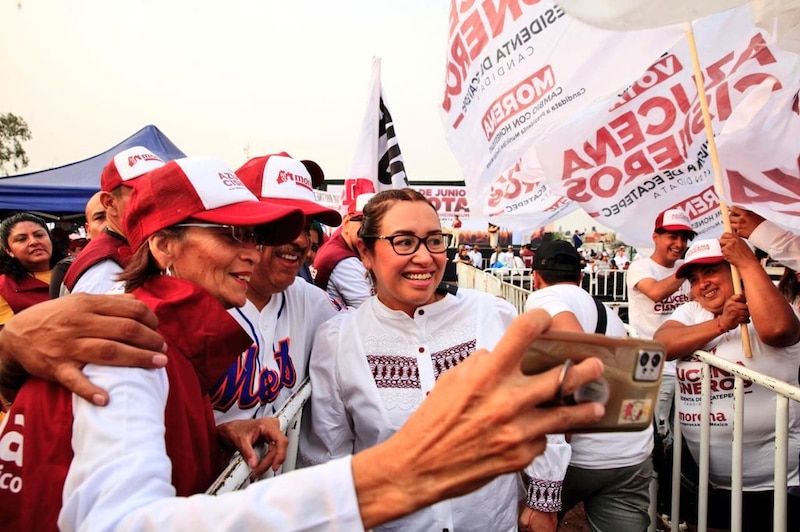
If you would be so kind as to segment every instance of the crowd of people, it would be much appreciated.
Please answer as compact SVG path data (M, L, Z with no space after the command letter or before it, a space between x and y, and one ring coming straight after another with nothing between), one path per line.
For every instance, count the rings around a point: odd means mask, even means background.
M36 278L55 264L47 225L21 215L4 225L3 258L24 269L16 279L13 269L2 269L3 286L31 283L37 295L18 305L13 296L0 333L0 388L6 413L0 428L3 474L0 521L2 529L233 528L256 526L284 530L370 529L402 519L439 528L470 527L481 512L474 506L489 492L498 504L489 504L510 531L517 527L518 472L546 447L546 436L602 417L602 404L543 406L547 402L601 376L602 364L596 359L531 377L522 374L519 363L526 346L550 326L550 317L539 311L515 319L512 306L478 292L440 288L447 245L434 207L411 189L379 193L344 217L343 227L318 248L314 280L327 273L329 282L352 251L365 270L370 292L360 303L349 306L298 276L312 248L314 224L339 225L339 214L314 202L310 166L283 153L254 159L235 172L215 158L190 158L167 162L140 152L138 159L153 166L141 173L102 183L108 224L66 270L64 296L47 299L47 281ZM309 372L318 378L300 453L309 466L261 481L225 498L202 495L232 451L241 451L256 478L268 468L280 468L288 444L272 414ZM325 249L339 238L341 250L325 265ZM483 515L481 528L496 528L494 517ZM359 399L340 389L347 384L361 390ZM344 363L361 367L358 373L339 372ZM111 285L105 294L93 294L101 280ZM253 446L267 443L268 452L260 459ZM123 174L112 159L105 171ZM377 411L394 412L384 419Z
M345 215L316 202L312 186L325 178L319 165L281 153L252 158L235 172L219 159L196 157L165 161L141 146L115 154L100 175L101 190L86 205L88 245L69 260L45 222L31 213L18 213L0 222L0 393L4 416L0 425L0 529L234 528L257 526L283 530L367 529L553 531L572 506L582 502L591 530L641 531L650 525L652 484L670 475L666 463L675 430L681 430L692 458L699 457L698 348L797 386L800 349L800 275L800 238L747 210L731 209L735 231L713 240L698 240L685 213L671 208L655 218L652 256L632 260L624 246L596 258L610 269L627 270L630 329L664 344L671 363L664 370L652 431L569 435L570 428L602 417L601 403L561 404L553 400L602 375L602 363L595 358L528 377L519 365L526 347L547 329L626 336L626 327L616 314L580 287L591 258L579 242L548 241L536 249L495 246L487 262L478 246L458 244L454 261L480 268L531 268L533 289L522 316L504 299L443 283L449 239L431 202L410 188L359 196ZM772 520L775 398L755 386L746 395L744 438L744 530L759 530ZM711 527L729 527L732 394L722 393L730 376L719 371L712 398ZM267 469L279 470L289 445L274 415L308 376L313 389L300 430L298 469L256 482ZM254 483L224 498L202 495L235 451L243 454ZM799 486L800 412L791 404L788 486ZM744 239L785 262L787 272L776 287ZM750 298L735 293L729 265L737 267ZM753 337L753 358L742 356L741 326ZM800 508L790 494L788 527L797 530ZM679 428L671 426L676 392L681 411Z

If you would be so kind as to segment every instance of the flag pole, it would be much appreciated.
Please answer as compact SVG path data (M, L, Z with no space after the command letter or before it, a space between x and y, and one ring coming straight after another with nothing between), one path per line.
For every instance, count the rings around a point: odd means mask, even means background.
M725 232L732 232L729 211L722 194L723 188L721 171L715 138L712 125L704 83L691 21L684 22L684 27L692 58L695 82L701 107L704 126L708 141L708 149L712 164L715 190L718 197ZM746 358L752 358L752 353L748 325L744 323L740 325L744 353ZM741 278L737 268L732 264L730 265L734 290L734 294L740 294L742 290Z

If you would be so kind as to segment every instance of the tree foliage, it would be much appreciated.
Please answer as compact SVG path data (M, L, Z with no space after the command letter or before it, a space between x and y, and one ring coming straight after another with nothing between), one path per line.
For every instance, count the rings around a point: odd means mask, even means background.
M15 173L28 165L29 161L25 151L22 146L22 142L30 140L31 136L28 126L24 119L11 113L0 114L0 175L8 175L7 164L11 164Z

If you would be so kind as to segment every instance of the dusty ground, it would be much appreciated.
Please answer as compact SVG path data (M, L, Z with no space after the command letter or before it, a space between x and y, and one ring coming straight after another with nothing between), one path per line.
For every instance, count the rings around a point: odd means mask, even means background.
M569 511L564 517L558 529L559 532L588 532L589 528L586 522L584 514L583 504L580 503Z

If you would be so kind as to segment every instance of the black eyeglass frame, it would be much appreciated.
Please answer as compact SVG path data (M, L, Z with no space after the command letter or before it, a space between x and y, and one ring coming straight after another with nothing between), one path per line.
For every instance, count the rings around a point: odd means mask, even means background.
M390 244L394 252L400 256L407 256L412 255L419 250L420 245L424 244L428 252L432 254L441 254L446 253L449 243L449 239L450 235L440 232L420 237L411 233L398 233L390 235L362 235L361 239L368 239L385 240ZM394 240L401 237L415 239L416 243L412 251L406 252L399 252L395 246ZM442 244L443 248L439 251L432 250L428 244L428 240L434 237L438 237L442 239Z

